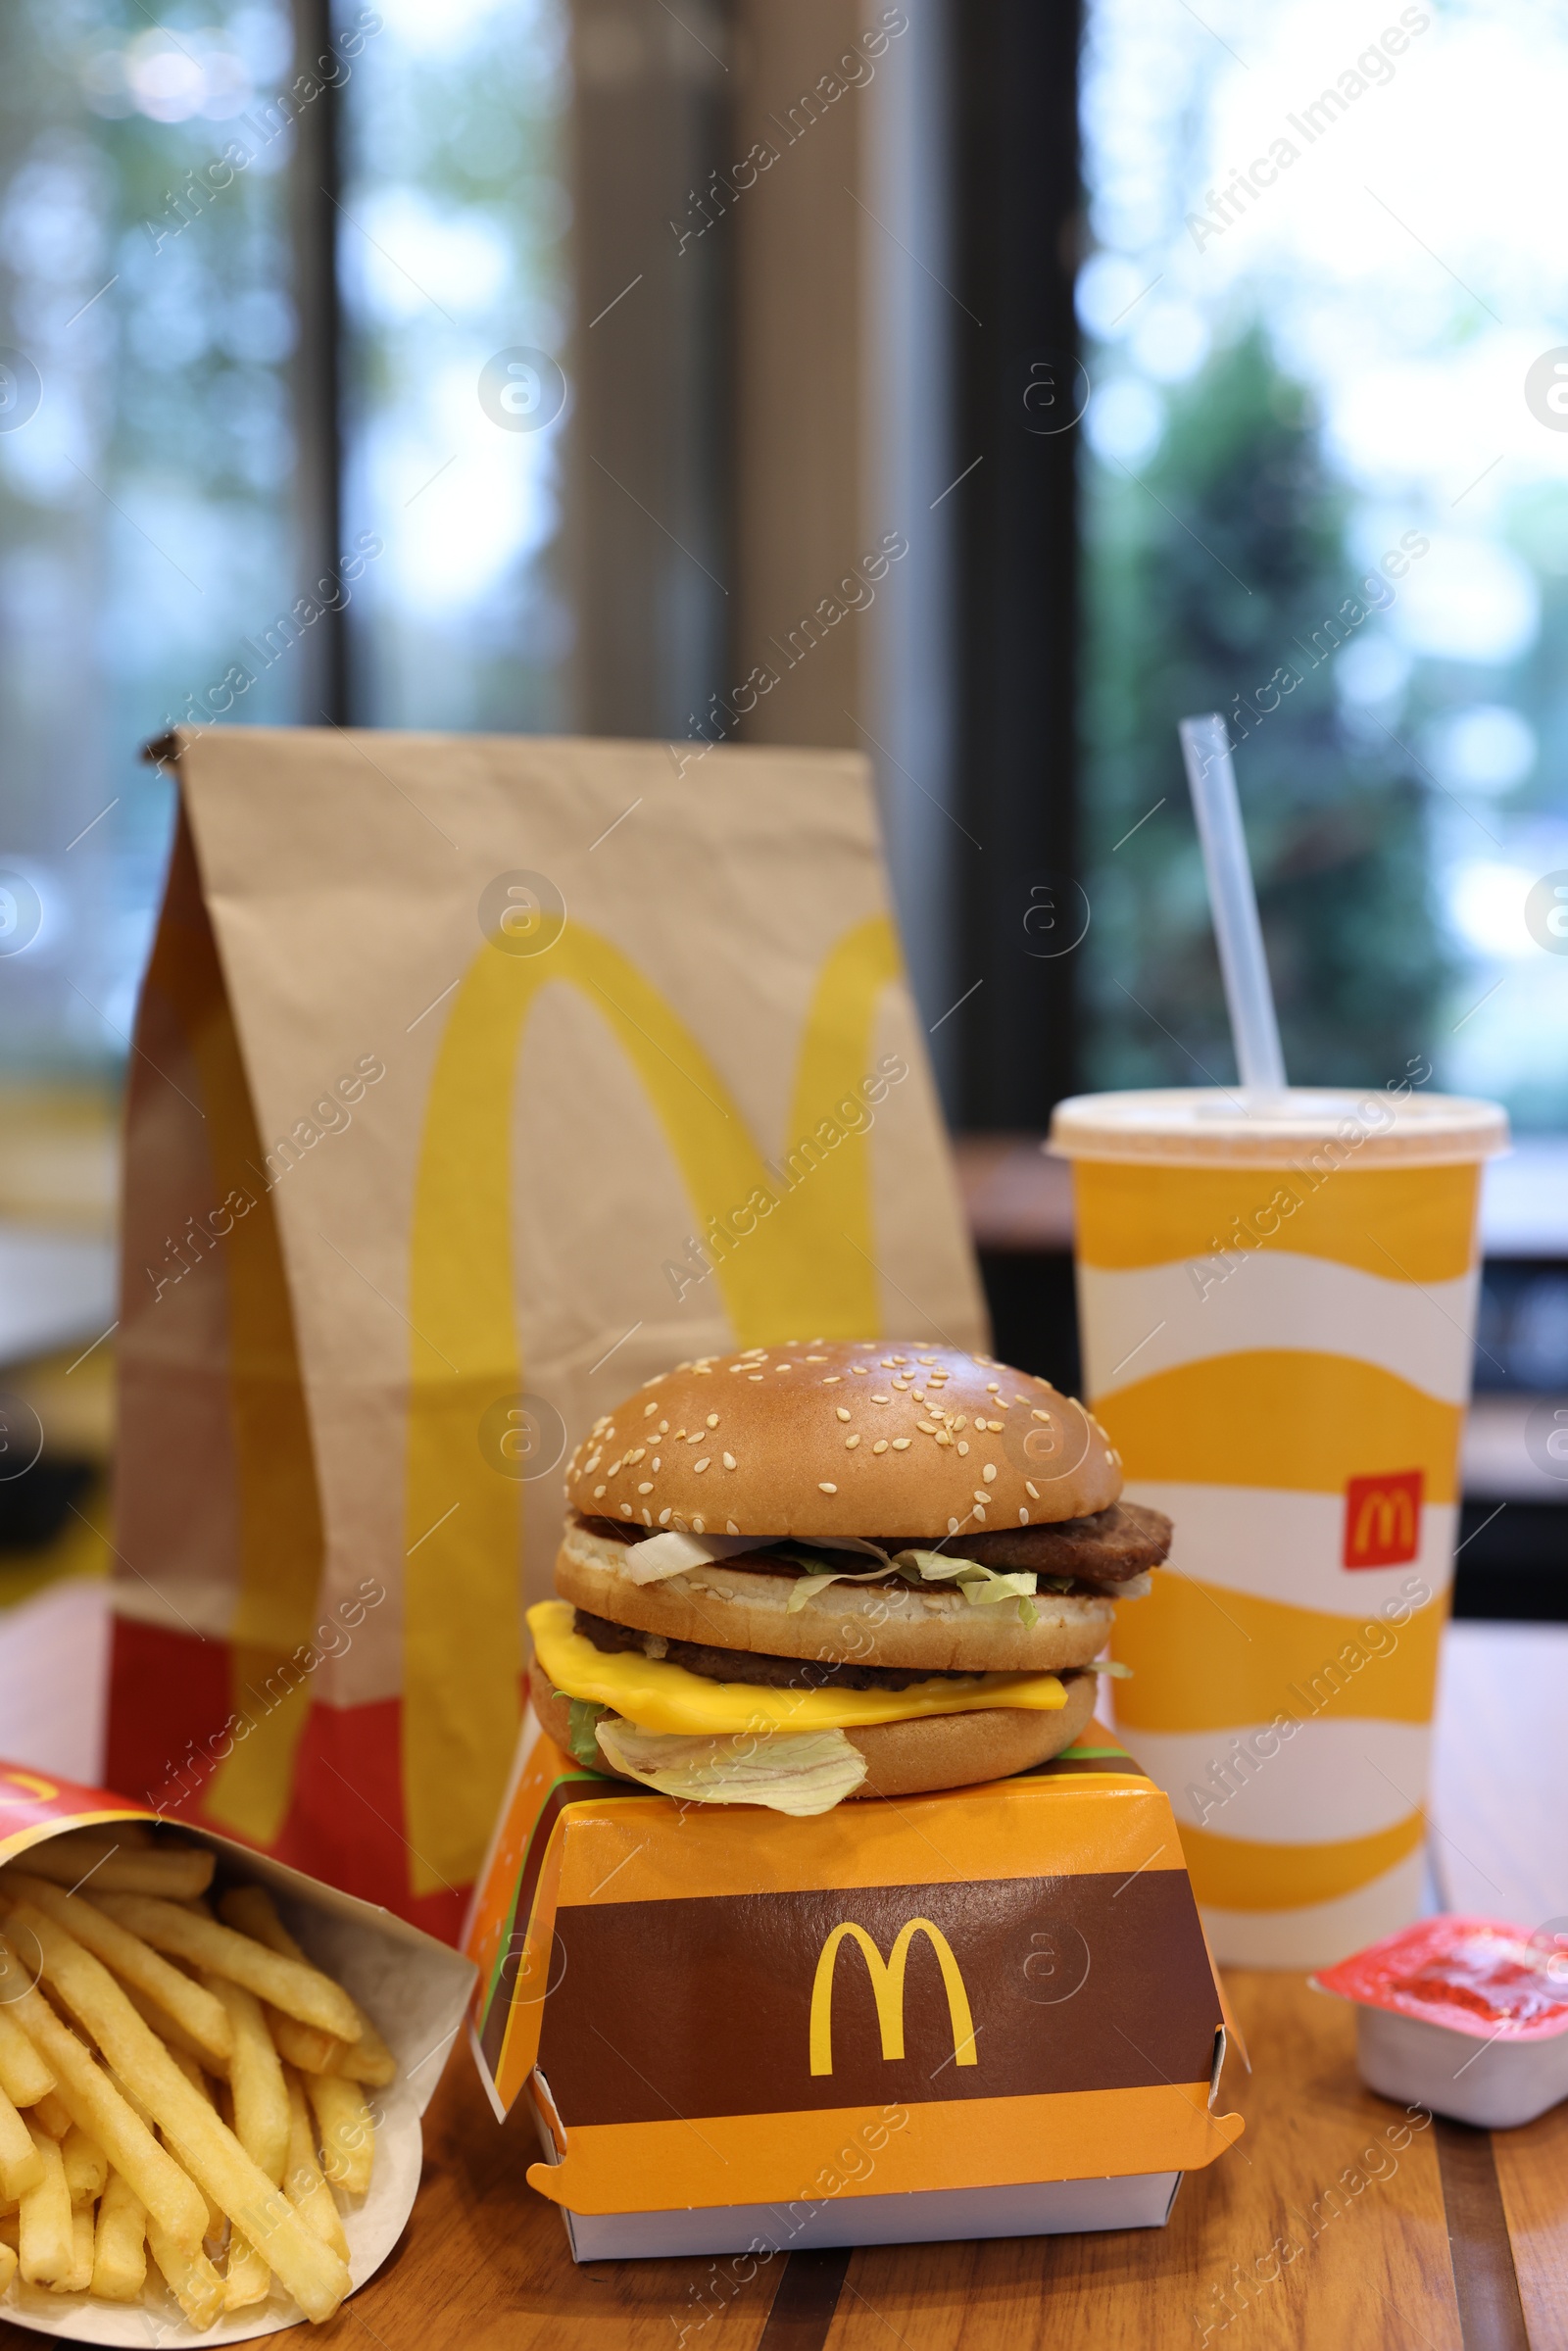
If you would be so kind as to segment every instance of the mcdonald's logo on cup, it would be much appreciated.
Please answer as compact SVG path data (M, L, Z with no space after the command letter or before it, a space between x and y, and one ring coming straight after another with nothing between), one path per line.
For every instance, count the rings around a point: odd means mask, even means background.
M871 1935L858 1923L844 1922L835 1927L824 1941L815 1970L809 2012L809 2069L812 2076L832 2075L832 2002L838 1947L847 1937L858 1946L864 1957L876 2007L883 2060L902 2060L905 2055L904 2016L906 1976L909 1946L916 1933L925 1935L939 1962L948 2002L956 2066L976 2065L975 2029L960 1970L943 1932L931 1922L917 1916L901 1927L886 1962Z
M1417 1469L1396 1473L1353 1477L1347 1482L1343 1565L1351 1570L1391 1566L1413 1560L1419 1552L1424 1472Z

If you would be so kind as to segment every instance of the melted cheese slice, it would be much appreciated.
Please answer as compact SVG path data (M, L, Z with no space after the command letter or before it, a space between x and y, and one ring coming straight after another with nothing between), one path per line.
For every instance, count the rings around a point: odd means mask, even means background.
M1055 1674L980 1674L957 1681L929 1680L902 1690L790 1691L747 1684L722 1684L636 1651L603 1652L573 1629L573 1609L567 1601L550 1600L528 1609L527 1620L541 1668L558 1691L605 1705L647 1731L686 1736L723 1736L743 1732L801 1732L858 1727L997 1707L1055 1712L1066 1704L1066 1691Z

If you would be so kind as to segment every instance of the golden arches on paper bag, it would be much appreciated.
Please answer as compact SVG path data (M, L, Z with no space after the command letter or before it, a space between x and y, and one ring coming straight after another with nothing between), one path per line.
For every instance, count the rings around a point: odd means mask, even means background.
M587 927L569 922L547 952L525 956L481 947L454 997L428 1095L414 1205L409 1317L413 1330L408 1436L402 1757L411 1884L416 1895L466 1883L476 1872L511 1764L519 1717L522 1636L518 1604L519 1487L491 1471L476 1445L477 1422L496 1397L524 1387L514 1305L511 1148L513 1081L527 1018L543 989L574 986L610 1027L658 1119L702 1228L759 1190L778 1191L719 1070L662 994L614 945ZM880 1328L867 1152L835 1148L714 1272L740 1345L766 1344L799 1333L868 1337ZM881 915L857 924L829 952L812 992L801 1047L785 1144L809 1133L865 1075L877 999L903 973L892 925Z

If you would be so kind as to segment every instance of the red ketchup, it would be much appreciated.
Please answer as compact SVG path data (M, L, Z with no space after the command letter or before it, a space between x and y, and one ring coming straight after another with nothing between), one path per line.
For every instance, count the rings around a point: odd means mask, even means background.
M1417 1924L1314 1976L1318 1987L1366 2005L1391 2010L1472 2035L1512 2040L1552 2037L1568 2029L1568 1935L1537 1935L1509 1923L1474 1917L1439 1916Z

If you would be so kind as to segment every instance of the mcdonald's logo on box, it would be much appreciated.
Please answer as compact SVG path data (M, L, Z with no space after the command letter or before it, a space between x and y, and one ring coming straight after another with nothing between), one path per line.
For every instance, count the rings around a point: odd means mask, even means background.
M1416 1470L1352 1477L1347 1484L1343 1565L1353 1570L1393 1566L1413 1560L1419 1552L1424 1472Z

